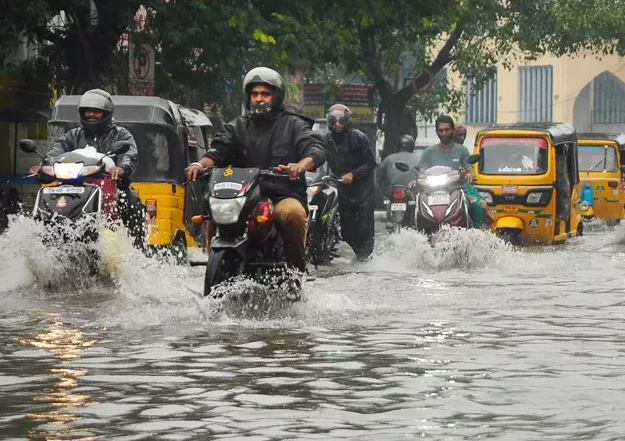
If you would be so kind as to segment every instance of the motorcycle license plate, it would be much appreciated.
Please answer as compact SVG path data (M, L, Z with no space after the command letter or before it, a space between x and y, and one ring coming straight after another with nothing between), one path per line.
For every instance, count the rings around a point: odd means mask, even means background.
M57 187L43 187L43 193L48 194L81 194L85 191L84 187L64 186Z
M390 210L393 211L406 211L406 203L392 203L390 207Z
M433 195L428 195L428 205L432 206L433 205L445 205L449 204L450 198L449 194L435 194Z

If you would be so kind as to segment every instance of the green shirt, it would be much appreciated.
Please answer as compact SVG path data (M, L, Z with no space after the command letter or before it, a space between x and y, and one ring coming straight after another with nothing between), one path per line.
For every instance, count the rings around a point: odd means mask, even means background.
M465 146L455 143L452 149L448 151L441 150L440 143L429 147L424 151L419 163L419 168L427 169L434 166L447 166L455 170L458 170L460 166L468 167L467 161L470 154L468 150Z

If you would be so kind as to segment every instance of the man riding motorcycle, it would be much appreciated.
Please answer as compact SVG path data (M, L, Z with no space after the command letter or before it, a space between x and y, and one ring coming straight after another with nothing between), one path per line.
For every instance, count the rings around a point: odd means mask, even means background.
M100 89L93 89L84 93L81 98L78 107L80 126L69 130L56 141L51 149L44 158L44 164L63 153L91 146L101 153L107 153L114 143L120 141L126 141L131 145L126 153L117 156L115 160L116 166L109 170L111 178L118 181L117 186L121 193L118 205L121 219L135 239L135 246L140 246L142 233L141 229L143 220L141 205L138 195L130 186L130 179L137 167L138 155L136 143L131 133L125 128L115 125L113 117L114 107L111 96L108 92ZM30 168L31 175L40 172L41 166L37 165Z
M454 141L455 131L455 125L453 119L448 115L440 115L435 122L435 129L440 141L437 145L431 146L426 149L421 157L419 164L419 175L422 177L427 169L434 166L447 166L455 170L463 170L465 173L466 184L465 191L469 200L469 214L476 228L484 228L490 220L485 212L487 209L487 205L477 190L472 184L474 180L473 170L471 166L467 164L467 160L470 154L466 147ZM416 183L413 180L412 186Z
M314 135L312 130L313 120L286 110L284 105L285 91L283 78L279 73L266 67L256 67L247 73L243 82L243 88L246 98L245 102L247 113L226 124L225 132L218 134L213 138L210 148L202 158L185 169L188 181L194 181L200 171L207 167L214 166L254 167L265 169L276 167L291 176L290 183L276 182L262 182L260 188L263 195L271 199L274 204L274 215L283 233L285 260L290 267L302 273L306 271L307 193L305 172L314 170L325 162L326 158L325 150L319 138Z
M398 170L394 165L397 162L405 162L413 171L419 162L419 157L414 153L415 149L415 142L413 137L409 135L402 135L398 142L398 152L388 155L380 164L378 168L377 179L378 187L385 197L390 197L393 186L397 185L406 186L414 179L414 173L409 173ZM414 212L409 210L405 212L403 224L408 225L411 223Z

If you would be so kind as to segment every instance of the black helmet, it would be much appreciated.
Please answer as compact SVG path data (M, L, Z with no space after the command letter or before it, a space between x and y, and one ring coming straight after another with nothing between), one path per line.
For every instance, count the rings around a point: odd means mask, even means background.
M83 129L88 135L93 136L99 135L107 128L111 125L114 106L111 96L108 92L100 89L93 89L84 93L81 98L78 107L78 109L81 125ZM85 111L91 109L101 111L104 113L103 117L99 120L94 122L88 121L85 116Z
M409 135L406 134L401 136L398 142L399 151L403 151L412 153L415 149L415 142L413 137Z
M333 104L328 110L326 117L329 129L333 132L337 132L336 127L337 122L341 124L343 127L342 131L348 129L351 122L351 113L350 109L346 106L342 104Z
M265 67L256 67L248 72L244 78L243 83L243 90L246 96L246 108L250 111L250 95L252 87L256 85L265 85L273 90L273 97L272 104L263 111L254 113L266 113L274 109L278 109L282 107L285 99L285 90L284 81L281 75L275 70Z

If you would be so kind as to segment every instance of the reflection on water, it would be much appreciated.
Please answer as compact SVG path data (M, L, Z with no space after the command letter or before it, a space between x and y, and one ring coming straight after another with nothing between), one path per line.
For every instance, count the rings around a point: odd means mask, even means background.
M81 417L75 413L75 409L91 406L97 403L90 401L92 396L77 392L80 378L88 373L88 369L79 369L66 366L65 362L80 359L84 350L92 347L96 344L96 340L91 340L79 329L84 324L75 314L61 313L50 313L45 316L46 329L32 339L21 341L25 345L29 345L40 350L53 353L56 359L61 360L59 367L52 367L47 370L56 381L54 387L43 395L33 397L34 403L43 403L44 407L41 412L33 413L26 413L27 417L39 425L43 422L42 427L28 432L32 439L42 438L50 441L67 439L87 441L102 438L98 436L86 435L92 429L83 427L77 429L73 428Z
M373 261L352 266L348 250L330 266L319 269L317 280L305 284L306 301L289 305L273 314L239 314L224 303L201 298L203 268L172 267L131 252L114 254L120 257L113 269L114 286L97 285L80 292L67 288L54 293L41 291L15 267L7 279L12 288L0 293L0 432L9 439L234 440L397 440L401 439L614 440L623 438L622 336L625 329L625 227L596 229L559 247L511 248L485 232L451 230L434 248L417 232L378 236ZM260 287L244 283L233 289L253 288L262 296ZM252 310L262 301L246 304Z

